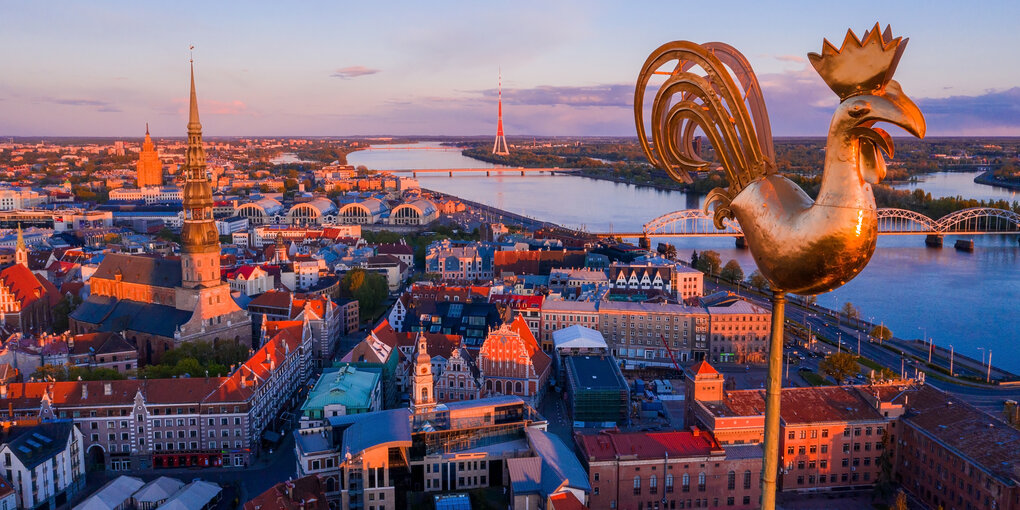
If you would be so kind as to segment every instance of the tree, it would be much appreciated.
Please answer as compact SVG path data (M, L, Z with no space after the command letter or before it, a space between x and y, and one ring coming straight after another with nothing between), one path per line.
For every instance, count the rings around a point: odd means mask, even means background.
M766 278L756 268L750 275L747 280L748 285L760 291L764 291L768 286L768 282Z
M711 275L718 274L722 265L719 253L712 250L706 250L699 255L695 268L707 274Z
M888 328L883 325L879 325L872 328L870 332L870 336L881 339L886 341L893 339L893 333Z
M699 257L698 253L695 249L692 253L690 260L691 267L697 267Z
M360 268L355 268L346 273L341 283L346 295L357 300L364 316L372 317L379 312L388 294L388 285L385 277L377 273L366 271Z
M891 508L893 510L907 510L909 509L905 492L902 489L897 491L896 497L894 502Z
M841 312L848 320L857 319L860 313L859 311L851 302L847 301L842 308Z
M874 494L877 499L885 500L893 490L894 486L893 475L893 464L892 453L893 449L889 443L889 436L887 430L883 430L881 441L882 449L882 453L877 460L879 471L874 489Z
M81 301L72 294L68 294L61 299L53 308L53 330L58 333L69 330L69 316L77 307Z
M721 270L720 276L728 280L738 282L744 280L744 275L741 267L737 261L733 259L730 259Z
M819 363L819 369L824 373L832 377L838 382L842 382L850 376L857 373L859 369L854 355L844 352L831 354Z

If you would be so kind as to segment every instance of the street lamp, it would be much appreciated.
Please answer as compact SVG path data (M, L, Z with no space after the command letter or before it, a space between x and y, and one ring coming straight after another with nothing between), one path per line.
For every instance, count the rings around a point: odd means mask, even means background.
M951 376L955 376L953 369L954 349L952 343L950 346L950 353L951 351L950 360L950 364L949 368L950 374Z
M985 363L985 359L984 354L985 356L984 350L986 350L982 347L977 347L977 350L981 351L982 358L981 363L983 364Z
M987 367L986 382L986 383L990 383L991 357L992 359L992 351L989 347L988 354Z
M931 340L928 337L926 331L926 327L917 327L922 330L924 335L923 341L928 343L929 350L928 357L928 363L931 364L933 347Z

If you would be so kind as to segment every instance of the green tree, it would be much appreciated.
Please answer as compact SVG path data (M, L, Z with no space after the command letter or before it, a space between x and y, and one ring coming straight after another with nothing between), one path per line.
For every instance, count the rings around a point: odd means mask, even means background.
M719 273L722 264L719 253L712 250L706 250L699 255L695 268L709 275L714 275Z
M883 325L879 325L872 328L870 332L870 336L881 339L886 341L893 339L893 333L888 328Z
M77 307L80 303L80 300L72 294L68 294L61 299L53 308L53 330L58 333L69 330L69 316Z
M662 253L665 258L672 260L676 259L677 253L676 247L672 244L664 244Z
M373 317L380 312L388 293L388 285L385 277L377 273L366 271L360 268L355 268L346 273L341 283L346 295L358 301L363 315L369 317Z
M759 270L755 269L750 275L747 280L747 284L759 291L764 291L768 286L768 282L766 278L761 274Z
M736 260L730 259L721 270L720 275L723 278L732 281L739 282L743 280L744 276L742 268Z
M854 355L844 352L829 355L819 363L819 369L827 375L832 377L838 382L842 382L850 376L857 373L859 369Z

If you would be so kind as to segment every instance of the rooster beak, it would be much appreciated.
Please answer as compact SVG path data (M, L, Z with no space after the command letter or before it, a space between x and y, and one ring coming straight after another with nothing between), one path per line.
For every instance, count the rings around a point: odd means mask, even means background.
M926 123L920 110L912 100L904 94L898 82L891 79L884 89L884 93L876 97L872 107L871 115L868 116L869 120L880 122L888 122L898 126L918 138L924 138L926 130Z

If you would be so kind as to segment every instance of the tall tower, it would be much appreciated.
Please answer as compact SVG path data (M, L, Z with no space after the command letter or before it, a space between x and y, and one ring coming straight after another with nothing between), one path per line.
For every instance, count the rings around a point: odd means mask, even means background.
M202 143L202 130L199 118L193 66L193 61L191 67L190 114L187 126L187 144L185 166L186 181L183 193L183 207L185 216L181 234L182 246L182 287L186 288L211 287L220 284L220 248L218 231L213 218L213 204L211 187L206 174L206 160Z
M427 409L435 404L434 385L434 381L431 369L431 358L427 351L427 343L425 333L418 332L418 337L417 356L412 379L413 381L413 387L411 399L414 405L414 409Z
M158 154L150 137L148 123L146 123L146 130L145 137L136 168L137 174L136 181L138 189L151 186L162 186L162 163L160 162Z
M28 250L25 243L21 226L19 222L17 230L17 235L15 257L15 263L23 266L28 267Z
M500 71L498 85L498 121L497 132L494 144L493 154L503 156L509 155L508 145L505 139L504 132L502 114L501 91L501 73Z

